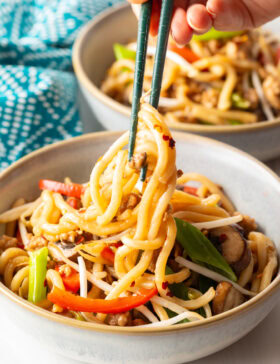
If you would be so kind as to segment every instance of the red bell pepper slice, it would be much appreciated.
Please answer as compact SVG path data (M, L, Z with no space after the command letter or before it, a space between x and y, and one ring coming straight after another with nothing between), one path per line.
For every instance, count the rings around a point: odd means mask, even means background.
M69 310L85 312L92 312L108 314L115 314L125 312L144 304L157 294L157 288L155 287L151 289L143 289L139 290L135 296L124 297L120 297L115 299L110 300L98 299L84 298L62 290L54 286L54 287L47 297L49 301L62 307Z
M168 48L169 49L174 52L178 54L190 63L192 63L199 60L200 59L191 49L187 47L179 48L175 43L171 42L170 41Z
M79 273L74 270L71 267L71 273L69 276L65 276L65 274L60 273L59 270L59 266L56 266L55 268L59 273L61 277L66 290L76 293L79 291L80 287L80 282Z
M192 195L197 196L197 188L191 186L185 185L183 189L183 191Z
M107 246L106 248L105 246L101 252L101 255L102 257L113 265L114 265L115 253L110 249L111 248Z
M154 0L152 3L152 11L150 25L150 33L152 36L156 36L158 32L159 23L160 19L160 15L161 5L159 1L160 0Z
M68 197L67 199L67 203L72 207L75 209L79 209L81 205L81 204L80 200L75 197Z
M75 183L67 184L64 183L51 180L44 179L39 181L39 187L41 190L45 190L45 189L50 191L57 192L63 195L73 197L80 198L82 193L83 194L85 190L84 186Z

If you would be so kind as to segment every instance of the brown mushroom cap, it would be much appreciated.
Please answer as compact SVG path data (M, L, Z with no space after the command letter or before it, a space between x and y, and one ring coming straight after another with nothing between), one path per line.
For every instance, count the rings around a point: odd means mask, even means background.
M251 251L249 248L246 240L239 230L233 226L225 226L210 230L209 235L210 239L217 242L218 248L225 259L231 266L238 275L249 265L251 257Z
M238 306L244 302L245 300L244 296L232 286L232 284L228 282L220 282L217 286L215 296L212 302L212 306L213 312L216 315L227 311Z

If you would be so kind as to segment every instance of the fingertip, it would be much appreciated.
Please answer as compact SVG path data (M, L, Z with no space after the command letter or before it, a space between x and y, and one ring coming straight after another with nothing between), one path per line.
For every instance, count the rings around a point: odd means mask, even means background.
M191 28L187 22L186 21L186 11L182 8L177 8L174 12L173 18L171 26L171 33L174 40L179 46L183 46L187 44L191 39L193 33Z
M222 1L218 0L208 0L206 5L206 9L211 16L215 19L217 16L217 15L223 11L223 5Z
M204 5L200 4L195 4L190 7L187 12L187 21L190 26L193 30L198 33L202 33L206 32L211 28L213 24L213 20L211 16Z

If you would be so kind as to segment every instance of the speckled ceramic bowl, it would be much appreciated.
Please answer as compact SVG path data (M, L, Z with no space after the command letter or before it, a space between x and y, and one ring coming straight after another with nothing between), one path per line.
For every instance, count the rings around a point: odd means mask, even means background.
M78 79L80 91L80 111L84 126L85 132L100 130L103 128L111 130L127 130L129 123L130 108L115 101L100 91L99 86L105 77L106 71L114 61L113 44L117 42L125 44L137 37L137 22L129 6L125 4L107 10L84 27L76 41L73 53L73 66ZM170 125L174 129L210 137L232 145L249 153L262 160L268 160L280 155L280 118L270 121L248 125L216 126L178 123ZM273 23L269 24L267 28L280 34L280 23L279 19Z
M3 314L16 324L32 340L37 340L47 348L65 356L88 363L160 364L165 363L173 364L191 361L218 351L233 343L245 335L264 319L275 305L279 296L280 288L280 275L278 275L270 286L254 298L235 309L201 322L176 325L166 329L158 328L151 329L134 327L124 328L93 324L62 317L39 308L20 298L0 283L0 321ZM279 252L280 246L279 205L280 197L280 182L277 176L266 167L248 155L233 148L209 139L183 133L173 133L177 143L177 167L187 171L195 171L204 174L222 186L240 211L255 218L264 232L275 241ZM93 164L105 151L120 134L115 132L105 132L90 134L41 149L18 161L0 175L0 212L6 210L16 198L22 196L31 201L39 195L38 180L42 178L61 180L66 176L70 176L74 181L81 182L88 180Z

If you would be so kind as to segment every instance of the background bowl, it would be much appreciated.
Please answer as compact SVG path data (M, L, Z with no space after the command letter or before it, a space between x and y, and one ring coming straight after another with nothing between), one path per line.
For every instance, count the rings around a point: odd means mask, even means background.
M114 61L113 44L117 42L125 44L137 38L137 21L129 6L125 4L107 10L85 26L78 37L74 46L73 57L73 66L78 79L80 91L79 98L80 114L84 124L84 132L90 132L104 129L113 130L127 130L129 123L130 108L115 101L100 91L99 86L104 79L107 70ZM272 121L246 125L224 126L212 126L182 123L177 127L170 126L175 130L180 130L210 137L232 145L249 153L262 160L267 160L280 156L280 117ZM279 19L265 27L280 34L280 23Z
M0 283L0 320L2 314L24 331L25 335L37 340L49 350L52 350L62 355L88 363L124 363L142 364L181 363L197 359L215 352L233 343L245 335L264 319L277 302L276 298L279 296L280 278L279 273L270 286L254 298L233 310L201 322L177 325L166 329L124 328L99 325L77 321L54 314L39 308L20 298ZM173 133L177 143L177 166L187 172L194 171L204 174L222 186L241 212L252 216L260 223L260 227L276 244L278 251L280 250L279 204L280 196L280 185L278 177L267 168L248 155L216 141L184 133ZM70 176L74 181L83 182L88 180L93 164L120 134L111 132L103 132L84 136L43 148L18 161L0 175L0 212L6 210L16 198L23 197L30 201L39 195L38 180L42 178L61 180L66 176Z

